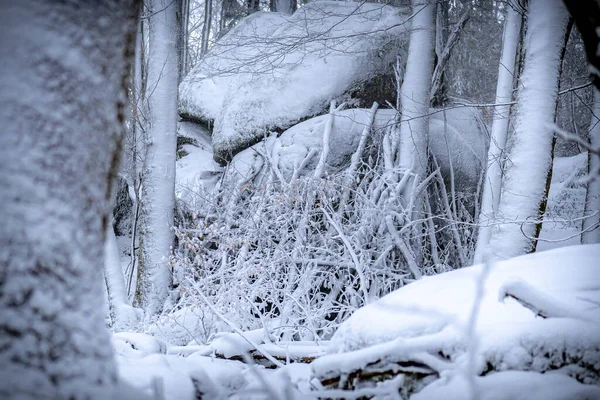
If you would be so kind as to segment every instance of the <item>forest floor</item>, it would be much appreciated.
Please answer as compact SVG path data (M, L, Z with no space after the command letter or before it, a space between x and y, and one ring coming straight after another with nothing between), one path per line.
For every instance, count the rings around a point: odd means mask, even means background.
M600 399L600 292L600 275L596 273L600 245L578 246L585 189L576 181L584 171L586 160L584 154L556 160L545 224L536 253L494 264L469 267L426 278L402 288L359 310L337 330L330 342L272 342L264 330L217 334L210 343L175 346L147 334L122 331L113 335L120 375L126 382L156 398L166 399L221 398L248 399L363 398L464 399L476 390L481 399Z

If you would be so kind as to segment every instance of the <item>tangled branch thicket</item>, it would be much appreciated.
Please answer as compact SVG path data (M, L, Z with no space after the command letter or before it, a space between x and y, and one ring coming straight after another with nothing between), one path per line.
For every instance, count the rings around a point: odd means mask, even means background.
M473 195L450 198L442 175L437 168L413 190L413 198L406 201L398 196L407 179L400 179L410 172L395 171L395 177L383 172L383 162L371 155L350 178L346 171L320 178L300 176L283 183L282 176L267 161L255 177L227 183L225 173L221 186L211 194L199 197L185 227L176 228L178 246L171 259L179 286L180 299L172 311L187 307L201 307L206 314L211 312L205 301L243 330L256 329L267 325L275 338L287 340L319 340L329 338L337 326L359 307L380 297L423 275L439 273L460 265L461 258L469 258L474 244Z

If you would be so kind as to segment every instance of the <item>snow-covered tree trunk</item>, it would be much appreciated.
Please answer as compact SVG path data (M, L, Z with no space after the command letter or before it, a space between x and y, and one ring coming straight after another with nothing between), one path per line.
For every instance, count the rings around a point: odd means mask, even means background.
M140 240L141 256L138 274L136 302L141 304L148 316L154 315L161 311L171 286L171 269L168 261L170 249L173 242L172 228L174 216L174 196L176 149L178 78L177 24L176 3L168 0L152 0L149 23L149 55L147 92L149 119L147 151L143 175L142 214L141 236Z
M498 205L500 201L503 157L505 150L509 127L510 105L502 105L495 108L488 155L479 219L480 225L474 258L474 263L482 262L489 243ZM496 104L510 103L512 97L516 58L522 22L522 16L509 5L504 27L502 54L499 66L496 93Z
M0 18L0 57L2 61L0 82L0 255L0 399L97 399L116 398L117 373L103 311L102 276L105 232L109 219L111 191L118 165L124 132L131 57L133 50L138 9L136 1L99 0L95 1L10 0L4 2Z
M428 156L427 152L429 120L426 116L429 112L430 92L430 86L434 64L435 28L435 20L434 16L435 4L421 0L414 0L412 7L414 16L405 72L400 94L401 114L399 133L400 142L397 154L397 164L404 171L413 175L405 187L404 196L407 197L415 179L423 179L426 172Z
M529 252L534 249L536 226L540 221L540 209L546 195L546 187L548 172L551 167L553 131L551 126L555 118L560 68L569 16L561 0L530 0L529 5L525 46L525 60L521 78L514 137L508 160L497 217L501 223L495 227L490 240L490 257L509 258Z
M118 246L112 223L108 223L105 244L105 255L104 270L110 313L112 323L111 330L116 331L131 330L135 328L139 321L138 311L129 304L126 287L125 279L121 265Z
M596 154L588 153L590 181L587 188L585 207L585 215L590 217L584 220L583 226L582 243L589 244L596 243L600 243L600 157ZM597 88L594 92L594 105L589 135L591 147L600 150L600 92Z

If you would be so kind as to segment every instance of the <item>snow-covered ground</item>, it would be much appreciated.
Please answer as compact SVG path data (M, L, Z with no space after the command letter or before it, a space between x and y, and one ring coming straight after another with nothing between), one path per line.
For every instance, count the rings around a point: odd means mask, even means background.
M414 399L467 399L471 390L477 390L482 399L600 399L600 302L599 245L580 245L531 254L491 265L479 265L428 277L406 286L359 310L338 329L331 342L320 345L305 343L269 344L265 330L249 332L242 337L235 333L220 335L208 346L173 346L147 335L124 333L113 336L121 375L126 382L149 393L162 392L166 399L191 399L200 392L207 398L308 398L355 397L360 394L392 399L390 389L412 395ZM316 358L311 364L293 363L272 370L257 364L255 360L275 357L279 365L296 356ZM389 378L383 383L377 384L364 378L365 372ZM236 356L245 362L221 359Z
M480 296L475 294L485 266L480 265L422 279L356 311L352 317L340 326L330 342L273 343L267 330L217 334L206 345L205 323L230 329L225 322L207 318L201 310L183 309L164 318L147 331L155 336L138 333L120 333L113 336L120 373L125 382L151 395L161 394L165 399L220 398L355 398L360 395L378 398L394 398L391 393L400 391L404 396L416 399L467 399L474 387L481 399L600 399L600 276L598 272L600 245L564 247L578 243L585 191L579 180L586 170L586 153L575 156L555 159L547 213L537 253L491 265ZM177 194L181 199L192 202L201 190L206 194L226 172L213 161L209 133L196 124L182 122L178 134L193 139L195 143L182 146L186 154L178 162ZM314 146L320 151L323 117L318 117L292 128L278 139L278 157L286 161L279 166L286 175L293 172L285 169L301 160ZM366 113L347 110L340 115L344 132L359 132L366 122ZM384 382L377 384L362 378L364 372L383 376ZM377 127L386 125L386 111L381 109ZM481 299L476 320L472 318L474 300ZM332 140L345 141L341 130L333 132ZM125 250L131 243L119 237L119 248ZM235 165L242 169L243 152ZM456 129L464 134L470 126ZM332 154L332 160L346 156Z

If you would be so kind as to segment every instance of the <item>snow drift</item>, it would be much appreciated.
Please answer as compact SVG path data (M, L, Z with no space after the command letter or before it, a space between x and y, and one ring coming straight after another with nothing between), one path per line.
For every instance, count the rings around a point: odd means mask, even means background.
M589 245L564 248L524 256L491 265L486 279L474 331L478 344L472 372L486 377L501 371L532 371L540 373L553 372L573 378L582 383L600 384L600 277L597 263L600 245ZM462 379L469 362L468 351L475 339L468 336L468 328L476 295L476 286L486 266L478 265L422 279L406 286L355 312L332 337L330 352L337 353L322 357L313 363L313 371L322 381L339 384L340 376L355 376L355 388L365 373L404 373L439 379L437 386L444 386L450 381ZM600 390L594 389L596 397Z
M256 142L271 130L285 129L306 118L323 112L331 99L343 97L346 101L352 98L364 100L363 106L375 100L394 100L393 79L386 79L391 93L383 95L381 82L372 83L393 72L391 68L407 39L409 9L366 3L321 1L306 4L291 16L275 13L255 13L243 20L219 41L196 67L189 73L180 86L180 114L185 117L203 121L214 121L213 142L216 160L230 160L232 155Z

